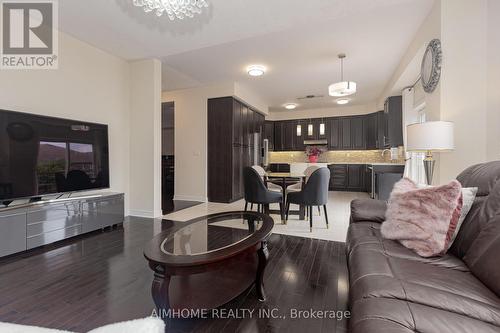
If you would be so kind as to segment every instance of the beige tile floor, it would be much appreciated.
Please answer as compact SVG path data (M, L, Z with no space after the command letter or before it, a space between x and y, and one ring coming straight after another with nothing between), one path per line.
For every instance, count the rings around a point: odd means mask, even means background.
M346 238L347 230L349 224L350 206L350 202L355 198L369 198L368 193L346 192L329 192L329 201L327 206L330 228L327 229L323 214L319 217L317 209L314 209L313 226L313 231L309 232L309 222L304 220L299 220L297 215L290 216L287 225L281 224L281 219L279 215L271 215L275 222L273 233L327 240L344 242ZM214 213L229 211L244 210L244 201L242 200L230 204L212 203L205 203L169 214L164 216L164 218L176 221L186 221L201 216ZM272 205L270 209L279 209L278 205Z

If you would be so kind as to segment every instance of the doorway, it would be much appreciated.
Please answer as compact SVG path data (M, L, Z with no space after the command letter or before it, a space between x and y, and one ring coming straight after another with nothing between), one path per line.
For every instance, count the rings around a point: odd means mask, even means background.
M162 180L162 209L164 215L174 210L174 190L175 168L175 106L174 102L166 102L162 104Z

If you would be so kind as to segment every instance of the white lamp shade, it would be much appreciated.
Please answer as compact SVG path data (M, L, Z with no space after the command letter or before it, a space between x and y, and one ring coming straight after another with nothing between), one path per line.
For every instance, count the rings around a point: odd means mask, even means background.
M432 121L409 125L407 127L407 144L406 151L449 151L454 149L454 125L452 122L442 121Z
M329 95L335 97L339 97L348 96L353 94L356 93L356 83L351 81L344 81L342 82L334 83L329 86Z

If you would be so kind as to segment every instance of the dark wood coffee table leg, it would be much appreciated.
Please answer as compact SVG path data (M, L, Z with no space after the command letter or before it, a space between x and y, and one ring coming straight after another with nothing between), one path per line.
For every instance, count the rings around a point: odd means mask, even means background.
M164 267L160 265L155 265L157 266L152 267L154 271L154 279L152 283L152 287L151 290L153 299L157 308L161 310L168 310L170 307L169 300L169 296L168 292L170 280L171 279L170 275L166 275Z
M261 301L265 301L266 299L263 280L264 278L264 274L267 263L269 256L269 252L267 246L267 241L263 241L261 244L261 248L257 251L259 261L258 264L255 285L258 298Z

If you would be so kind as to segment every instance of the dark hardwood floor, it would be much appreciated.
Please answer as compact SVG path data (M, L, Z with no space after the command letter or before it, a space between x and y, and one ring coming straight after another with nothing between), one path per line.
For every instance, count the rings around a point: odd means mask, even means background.
M95 233L0 260L0 321L85 332L96 327L110 323L149 316L154 308L150 292L153 275L143 255L143 248L146 242L163 229L171 227L174 222L166 221L152 223L152 219L128 218L121 228ZM265 275L265 287L268 298L266 302L259 302L253 287L225 306L225 310L245 309L254 311L252 317L217 319L171 319L167 321L167 332L347 332L347 320L291 318L295 310L306 310L303 315L317 310L338 311L347 311L348 279L344 243L333 242L274 234L269 241L270 258ZM275 318L257 315L263 309L283 317Z

